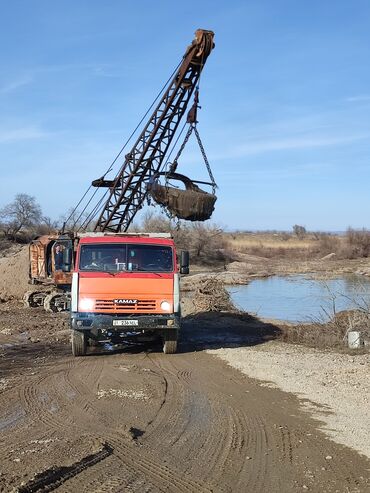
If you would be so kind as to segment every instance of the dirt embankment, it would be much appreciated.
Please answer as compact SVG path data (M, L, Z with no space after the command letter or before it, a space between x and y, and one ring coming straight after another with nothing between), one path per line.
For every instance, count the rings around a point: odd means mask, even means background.
M24 293L30 289L30 285L28 284L29 276L29 260L28 247L26 246L20 250L5 257L0 258L0 299L4 300L15 299L19 300L23 298Z

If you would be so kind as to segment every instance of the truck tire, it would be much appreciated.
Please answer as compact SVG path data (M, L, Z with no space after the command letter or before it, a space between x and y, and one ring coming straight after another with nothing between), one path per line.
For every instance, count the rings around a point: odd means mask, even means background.
M177 352L178 336L178 331L176 330L171 330L164 334L163 341L163 350L164 354L173 354Z
M76 330L72 330L71 340L72 352L73 356L77 357L78 356L83 356L86 354L87 344L86 337L84 333Z

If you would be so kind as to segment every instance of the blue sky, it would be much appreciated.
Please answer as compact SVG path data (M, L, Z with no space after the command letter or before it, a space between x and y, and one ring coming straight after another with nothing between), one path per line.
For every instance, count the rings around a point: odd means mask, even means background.
M35 196L47 216L58 217L76 204L92 179L102 175L179 61L197 28L214 29L216 46L205 67L201 82L199 127L219 189L213 221L229 229L289 229L298 222L313 230L343 230L348 226L369 228L370 136L370 2L363 0L348 1L338 0L300 2L287 0L154 2L144 0L140 2L87 0L54 2L37 0L2 2L0 18L0 148L1 186L0 207L11 201L16 193L28 193ZM183 173L195 178L205 178L201 156L194 145L189 145L180 165Z

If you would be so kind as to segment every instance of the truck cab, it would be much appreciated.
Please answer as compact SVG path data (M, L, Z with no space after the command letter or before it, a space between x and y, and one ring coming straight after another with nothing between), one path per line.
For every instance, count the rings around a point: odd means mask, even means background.
M72 353L76 356L85 355L88 343L105 342L118 344L130 341L145 341L160 336L163 341L163 351L167 354L176 352L179 331L181 324L180 295L180 273L188 273L188 252L182 252L179 272L175 247L173 239L168 234L121 234L93 233L80 237L75 254L71 293L71 311ZM68 264L63 268L68 271Z

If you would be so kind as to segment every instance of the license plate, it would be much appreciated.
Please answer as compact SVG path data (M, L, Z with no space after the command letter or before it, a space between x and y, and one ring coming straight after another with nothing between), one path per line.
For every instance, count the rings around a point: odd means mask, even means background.
M138 326L138 320L113 320L113 325L116 326Z

